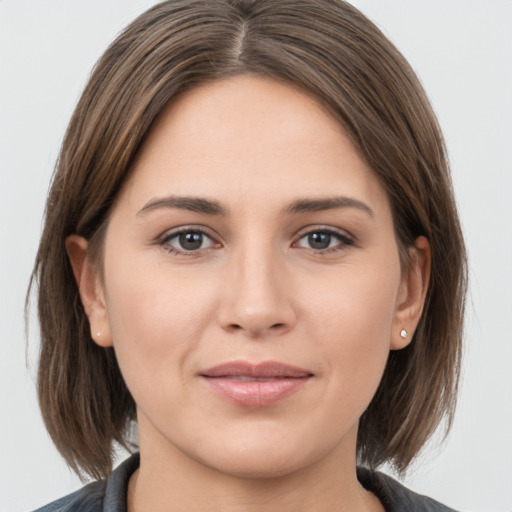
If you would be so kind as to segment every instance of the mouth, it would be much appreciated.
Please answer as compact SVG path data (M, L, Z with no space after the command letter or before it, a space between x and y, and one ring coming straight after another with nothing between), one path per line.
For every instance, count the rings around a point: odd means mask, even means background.
M216 395L241 407L264 407L274 404L299 391L313 378L314 374L307 370L274 361L267 361L255 365L244 361L234 361L219 365L199 373L199 375Z

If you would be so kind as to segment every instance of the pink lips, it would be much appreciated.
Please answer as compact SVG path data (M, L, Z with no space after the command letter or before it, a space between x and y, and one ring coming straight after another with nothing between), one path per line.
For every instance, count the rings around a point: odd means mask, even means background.
M238 405L248 407L262 407L270 405L298 391L309 381L313 374L306 370L281 363L272 361L263 362L255 365L242 361L234 361L216 366L200 373L200 375L216 394Z

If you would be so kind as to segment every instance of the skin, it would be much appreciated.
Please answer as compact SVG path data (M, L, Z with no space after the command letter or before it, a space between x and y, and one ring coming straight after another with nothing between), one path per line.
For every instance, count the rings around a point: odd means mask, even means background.
M407 273L401 271L390 205L386 192L338 123L310 96L290 86L256 76L237 76L186 92L164 112L150 134L115 204L105 236L102 279L87 257L87 241L73 234L66 243L94 339L100 346L114 346L124 378L137 404L141 466L129 485L128 510L172 510L265 511L384 510L377 499L362 488L355 477L357 422L377 389L390 350L406 346L419 320L428 283L430 254L427 241L420 237L409 251L413 265ZM272 360L306 369L313 375L299 391L267 407L243 407L215 394L198 374L203 370L234 359L255 363ZM221 215L169 205L168 197L201 198L216 202L225 212ZM290 205L299 200L326 199L350 198L334 208L290 212ZM199 249L186 251L175 232L180 228L205 231ZM312 234L326 243L321 247L313 244ZM402 327L410 333L407 339L399 337Z

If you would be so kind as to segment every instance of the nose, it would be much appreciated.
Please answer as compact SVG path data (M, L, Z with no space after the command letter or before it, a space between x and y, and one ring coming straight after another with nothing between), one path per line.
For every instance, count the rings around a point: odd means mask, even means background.
M261 338L280 335L290 331L296 323L296 315L291 299L291 289L288 275L283 264L268 246L265 250L254 251L246 250L233 255L226 269L226 278L222 303L218 310L218 322L224 330L233 333L237 332L251 338Z

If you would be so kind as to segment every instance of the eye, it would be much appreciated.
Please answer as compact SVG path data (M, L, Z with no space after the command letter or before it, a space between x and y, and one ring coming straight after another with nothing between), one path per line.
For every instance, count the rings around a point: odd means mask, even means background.
M311 231L301 236L296 244L296 246L317 251L322 251L341 250L353 244L353 240L349 237L341 233L330 230L323 229L319 230Z
M184 254L198 252L204 249L211 248L218 245L208 234L201 230L197 229L191 229L187 228L178 231L174 231L165 235L160 240L160 244L168 251L172 253L177 253Z

